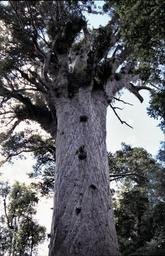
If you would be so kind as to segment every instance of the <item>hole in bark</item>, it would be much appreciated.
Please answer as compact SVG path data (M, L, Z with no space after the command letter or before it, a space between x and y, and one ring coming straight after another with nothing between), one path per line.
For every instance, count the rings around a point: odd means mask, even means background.
M92 183L89 187L93 190L96 190L98 188L93 184Z
M64 131L63 132L62 130L61 135L64 135Z
M51 234L47 234L47 238L51 238Z
M76 208L76 215L80 214L81 210L81 208Z
M86 153L84 145L80 147L78 151L76 151L76 155L77 153L80 160L85 160L87 157L87 153Z
M81 116L80 117L80 122L87 122L88 118L87 116L83 115Z
M87 152L82 152L84 153L79 154L79 156L78 156L80 160L85 160L87 156L86 153Z

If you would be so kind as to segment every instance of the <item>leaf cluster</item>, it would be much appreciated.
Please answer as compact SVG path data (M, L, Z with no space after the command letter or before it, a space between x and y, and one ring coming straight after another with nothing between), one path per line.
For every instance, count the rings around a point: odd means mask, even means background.
M3 212L0 218L0 234L1 238L0 243L0 254L3 255L6 253L11 254L18 256L25 255L23 254L31 255L37 251L37 247L40 242L44 241L45 237L45 227L39 225L34 217L36 213L36 209L35 208L39 200L35 191L29 186L16 182L11 188L8 184L2 183L0 188L2 203L1 208L2 206Z
M145 255L150 256L163 255L165 248L164 238L165 234L164 216L165 200L165 189L164 191L165 181L164 168L160 161L157 161L142 148L133 148L124 144L122 150L118 151L114 155L110 155L110 178L114 180L120 181L119 186L120 188L114 197L116 225L121 251L123 256L132 255ZM113 169L111 169L111 163L113 163ZM111 171L115 172L115 176L113 175Z

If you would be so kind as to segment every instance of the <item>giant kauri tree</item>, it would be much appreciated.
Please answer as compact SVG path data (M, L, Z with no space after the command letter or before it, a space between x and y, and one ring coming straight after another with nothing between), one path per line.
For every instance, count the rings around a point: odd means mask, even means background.
M162 74L161 70L163 50L163 6L162 1L102 1L102 6L97 8L97 1L87 1L68 0L64 1L0 1L0 50L1 62L0 71L1 123L2 127L1 144L4 156L8 159L20 153L34 151L35 155L45 147L44 157L49 159L49 153L53 151L56 162L55 170L54 207L49 249L49 256L118 256L119 252L115 228L108 177L108 164L105 139L106 139L106 110L109 105L122 123L128 125L126 121L121 119L114 104L118 101L125 103L119 96L119 92L124 89L128 90L142 102L144 98L139 94L142 89L151 90L152 95L163 88L161 82ZM107 25L92 30L88 25L87 14L94 15L107 13L108 17ZM33 124L37 122L47 135L44 143L40 138L40 132L34 134L33 129L37 126Z

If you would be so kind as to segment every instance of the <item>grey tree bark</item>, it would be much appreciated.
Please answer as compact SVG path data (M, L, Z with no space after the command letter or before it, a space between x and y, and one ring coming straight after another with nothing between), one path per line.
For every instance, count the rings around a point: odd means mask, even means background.
M118 246L115 228L108 177L108 167L106 145L106 109L107 107L103 92L99 91L92 92L87 88L80 88L78 93L72 98L62 97L56 100L57 122L56 157L57 174L55 186L54 209L52 222L51 239L49 247L49 256L115 256L119 255Z

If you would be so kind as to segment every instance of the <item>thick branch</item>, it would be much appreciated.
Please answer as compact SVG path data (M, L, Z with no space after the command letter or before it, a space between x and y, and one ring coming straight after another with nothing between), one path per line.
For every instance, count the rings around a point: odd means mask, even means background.
M139 78L139 75L134 75L134 71L136 66L136 64L133 60L133 62L128 62L121 68L120 73L117 73L113 74L113 65L110 67L109 65L109 73L107 76L107 80L104 86L105 93L107 98L109 102L107 103L111 102L112 98L114 98L115 94L119 92L121 89L125 88L127 89L137 97L140 101L141 102L143 102L143 98L140 94L139 91L144 89L147 90L151 91L153 90L149 87L145 86ZM105 63L102 64L105 65ZM109 78L108 76L109 74Z
M0 82L0 96L5 97L7 97L9 99L13 98L18 100L22 103L26 105L32 104L29 98L25 96L24 96L21 94L17 93L17 91L11 91L4 87L1 81Z
M52 115L51 111L46 107L42 106L39 106L31 104L32 105L26 105L21 107L21 106L17 109L16 110L16 116L19 120L23 120L22 121L27 119L35 121L39 123L44 130L45 130L52 135L55 136L56 132L56 121Z
M12 158L18 156L24 153L34 153L36 151L43 149L43 147L38 147L36 148L32 147L29 149L23 149L15 153L12 153L7 156L3 161L3 163L9 162L8 161Z
M57 35L57 39L55 42L54 48L55 52L56 52L61 55L66 54L67 54L71 46L75 39L75 38L78 34L86 25L86 21L81 17L76 16L72 15L74 16L68 18L68 21L65 26L62 33L61 33Z
M32 120L37 122L48 132L54 135L55 135L56 131L56 126L55 113L52 114L50 110L47 107L34 105L28 97L24 96L21 94L17 93L17 91L10 91L3 86L1 82L0 87L0 96L5 97L6 97L9 99L13 98L18 100L19 102L23 103L23 106L20 106L15 109L15 114L18 119L18 122L22 121L26 119Z
M115 31L113 31L113 27L117 20L117 12L116 14L114 13L113 17L105 27L100 27L97 29L95 29L96 33L96 37L94 43L95 59L95 63L98 64L101 60L105 58L106 59L108 54L110 50L115 44L119 39L119 36L118 29L115 29Z
M29 70L29 71L33 77L29 77L29 75L20 69L18 68L15 69L20 72L21 76L26 80L32 84L34 84L38 90L44 93L46 92L45 87L45 83L44 85L42 81L41 83L41 79L36 73L36 72ZM36 80L36 78L39 82L39 84Z
M143 89L147 90L152 91L152 89L148 87L143 85L141 86L136 86L132 83L131 82L125 87L138 98L141 103L143 102L143 98L140 94L139 91L141 90L145 90Z
M42 71L42 79L46 82L50 82L49 78L48 77L48 73L50 72L48 72L50 68L52 54L55 55L55 51L54 50L55 44L57 40L58 36L58 33L54 38L51 45L51 48L45 56L44 61L44 63ZM58 65L56 64L58 64L57 61L57 56L53 56L56 57L53 59L56 59L56 63L53 63L53 65L56 65L56 69ZM55 69L54 72L55 74Z

